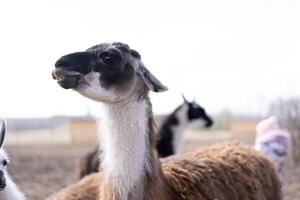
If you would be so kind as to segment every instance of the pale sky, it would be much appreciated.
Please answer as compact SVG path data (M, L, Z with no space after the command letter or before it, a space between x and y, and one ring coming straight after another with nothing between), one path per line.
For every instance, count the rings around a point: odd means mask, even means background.
M133 48L139 51L145 64L170 90L165 93L151 94L155 113L167 113L174 109L181 101L181 92L191 99L195 99L211 113L217 113L223 110L231 110L237 113L264 113L269 102L280 96L285 97L299 95L300 76L300 1L296 0L208 0L153 0L149 1L135 0L104 1L98 0L10 0L0 2L0 88L1 92L0 103L0 115L7 117L35 117L59 115L81 115L90 112L97 115L99 109L98 104L84 98L72 91L66 91L59 87L51 77L51 72L57 59L65 54L84 50L93 45L104 42L119 41L129 44Z

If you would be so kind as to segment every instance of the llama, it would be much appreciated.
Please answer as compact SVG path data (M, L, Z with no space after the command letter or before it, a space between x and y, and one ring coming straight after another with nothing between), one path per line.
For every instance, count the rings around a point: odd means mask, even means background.
M155 200L159 199L168 200L207 200L211 199L234 200L280 200L280 183L276 174L273 163L254 149L236 142L221 144L205 150L201 149L190 153L168 157L159 161L156 149L156 135L150 100L148 96L149 91L160 92L168 90L142 63L140 55L124 43L105 43L91 47L86 51L67 55L58 60L52 74L60 86L66 89L73 89L88 98L103 103L101 133L99 140L102 153L101 172L87 176L83 179L49 198L49 200L142 200Z
M18 188L15 184L10 176L7 171L7 166L9 162L8 156L6 152L3 148L5 138L6 130L6 125L5 120L1 119L0 135L0 184L0 199L3 200L25 200L25 196L24 195Z
M158 141L157 146L158 153L160 157L166 157L174 154L178 154L182 152L182 143L184 136L184 134L190 125L197 120L203 122L204 122L205 127L210 127L213 123L212 119L208 116L203 108L198 104L194 101L192 102L187 101L185 97L183 96L184 103L176 108L170 115L168 115L166 119L161 126L159 132L159 137L160 137Z
M213 121L210 116L207 115L205 109L201 107L198 103L194 101L190 102L182 95L184 101L181 105L176 108L173 112L169 114L159 127L159 139L157 145L158 154L161 158L175 154L179 154L181 151L182 142L186 129L194 122L202 122L207 128L213 125ZM89 174L99 171L99 167L100 163L99 156L98 147L96 147L93 151L88 153L88 154L80 160L80 166L79 179Z

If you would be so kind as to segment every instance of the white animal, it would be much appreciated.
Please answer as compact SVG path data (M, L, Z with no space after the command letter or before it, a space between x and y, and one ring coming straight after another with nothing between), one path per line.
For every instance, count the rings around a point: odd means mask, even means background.
M7 170L7 166L9 162L9 159L7 154L3 147L5 138L6 130L6 125L5 120L1 119L0 132L0 200L25 200L25 195L21 192L13 181L9 174Z

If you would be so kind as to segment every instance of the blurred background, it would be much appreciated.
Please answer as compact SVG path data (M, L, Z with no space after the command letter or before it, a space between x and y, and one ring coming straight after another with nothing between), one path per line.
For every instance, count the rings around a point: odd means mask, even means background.
M11 158L9 169L18 185L27 195L29 199L40 200L78 179L79 160L96 145L96 127L95 120L99 117L100 109L99 105L71 91L62 90L51 77L55 61L64 54L84 50L93 45L104 42L120 41L128 44L142 55L143 62L163 83L169 87L169 91L161 94L151 94L154 112L158 116L166 116L182 103L181 93L189 99L197 101L216 122L210 130L204 130L196 125L189 129L184 142L184 151L189 151L196 148L222 141L235 139L254 145L256 123L262 119L271 115L277 115L281 126L292 134L292 145L287 161L287 179L284 186L285 200L300 200L300 99L299 80L300 68L300 2L296 0L254 0L250 1L232 0L168 0L162 1L114 0L108 1L96 0L74 1L62 0L58 1L42 0L11 0L0 2L0 19L1 23L0 42L0 115L8 119L8 134L6 140L6 146Z

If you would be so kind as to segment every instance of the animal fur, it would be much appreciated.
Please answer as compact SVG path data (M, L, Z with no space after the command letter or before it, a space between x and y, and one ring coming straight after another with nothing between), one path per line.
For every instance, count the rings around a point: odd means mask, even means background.
M164 157L172 155L181 153L182 141L184 137L186 129L193 123L202 123L206 128L212 126L213 122L210 116L207 115L205 110L197 103L194 101L190 102L183 96L184 102L179 106L171 113L165 119L160 126L158 131L159 139L156 146L158 151L159 157ZM100 153L98 145L94 150L90 152L84 157L80 160L80 164L79 169L80 169L79 178L83 177L94 172L98 172L100 167L100 162L99 157Z
M6 188L2 191L0 191L0 199L3 200L24 200L26 199L25 196L19 189L7 172L5 173L6 181Z
M211 147L200 149L194 152L168 157L160 160L163 174L166 179L163 184L164 187L160 189L168 188L174 195L173 199L180 200L210 200L214 199L227 200L279 200L281 195L280 192L280 185L272 162L264 156L257 152L252 148L238 142L230 142L215 145ZM85 177L81 180L49 198L48 200L93 200L98 199L100 192L100 188L102 177L102 173L94 173ZM164 200L169 199L157 198Z
M100 153L98 153L99 150L98 145L94 150L88 153L80 160L79 169L79 178L81 178L92 173L99 172L100 165L100 161L99 157Z
M102 153L101 158L103 160L101 174L90 175L98 177L99 182L95 181L98 186L91 186L92 182L78 182L85 186L79 188L73 185L71 189L65 189L63 193L48 198L54 200L63 199L74 200L88 191L74 189L96 188L95 195L91 200L155 200L159 199L166 200L210 200L214 199L225 200L281 200L280 185L273 163L253 149L238 143L225 144L208 149L168 158L160 162L157 155L156 146L157 133L155 131L151 103L148 96L149 91L159 92L167 89L156 77L147 70L141 61L138 53L122 43L105 43L92 47L88 51L69 54L57 61L53 76L64 89L72 89L89 98L103 103L103 123L100 141Z
M0 122L0 187L0 200L25 200L25 196L24 195L19 189L13 181L9 174L7 170L7 164L9 163L9 159L7 154L5 150L3 148L5 138L6 130L6 125L5 120L1 119Z

